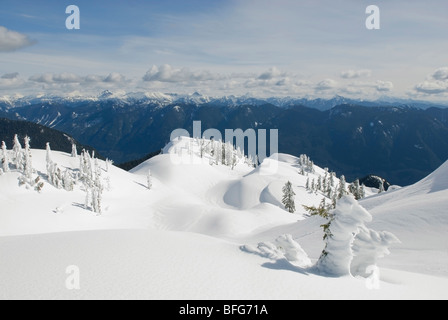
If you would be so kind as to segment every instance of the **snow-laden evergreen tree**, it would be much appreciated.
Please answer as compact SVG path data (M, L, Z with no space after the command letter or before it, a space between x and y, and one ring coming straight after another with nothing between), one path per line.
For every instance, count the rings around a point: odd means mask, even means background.
M309 213L310 216L319 216L325 219L329 219L330 215L330 211L332 207L331 205L327 205L326 202L326 198L323 198L320 204L317 208L313 206L312 207L308 206L303 206L305 210ZM325 236L324 239L325 241Z
M236 164L236 158L235 151L233 145L229 142L227 142L226 145L226 164L233 170Z
M85 183L89 184L93 179L93 173L91 159L90 155L88 151L83 150L80 157L80 177L83 181Z
M338 199L340 199L346 195L348 195L347 189L346 186L346 180L344 175L343 174L340 178L340 182L338 188Z
M308 190L309 192L310 188L310 180L311 179L307 178L306 185L306 190Z
M335 209L336 209L337 205L337 199L338 201L336 193L333 193L332 198L331 196L332 204L332 208Z
M323 189L322 181L322 177L320 176L319 176L317 184L317 189L318 191L322 191Z
M378 259L388 253L388 247L394 243L399 242L395 236L387 232L378 232L368 229L365 224L372 221L372 216L355 200L353 196L344 196L338 203L335 210L330 211L328 207L324 210L320 211L319 215L326 219L327 223L321 226L324 228L324 235L325 247L316 265L318 269L323 273L335 276L358 275L364 275L368 266L375 265Z
M76 158L78 157L77 151L77 147L75 143L73 141L72 144L72 148L71 157Z
M152 188L152 177L151 170L148 170L147 177L147 186L148 190L151 190Z
M331 172L330 175L330 185L331 187L335 187L335 182L336 174L333 172Z
M201 159L203 158L206 152L206 143L204 139L200 138L196 141L198 141L199 147L199 154Z
M356 200L360 200L360 199L364 198L363 192L362 192L359 180L358 179L354 181L353 184L350 185L349 188L350 193L354 196Z
M19 172L22 172L24 169L23 156L22 151L22 147L18 138L18 137L17 133L14 137L13 144L13 162L16 168Z
M227 161L226 154L226 144L221 142L221 159L222 165L227 165L226 159Z
M343 196L339 201L336 209L328 214L328 224L324 225L324 240L326 244L324 249L317 263L317 268L323 273L336 276L341 276L350 275L350 269L354 254L352 248L356 236L360 231L362 227L365 227L365 223L372 221L371 215L363 208L358 203L352 196Z
M385 192L384 183L384 182L381 178L380 181L379 192L378 192L379 194Z
M99 164L98 159L94 158L94 164L92 164L92 159L89 154L84 149L81 155L80 166L80 171L81 179L83 183L85 191L86 191L85 206L86 209L90 209L98 215L102 214L102 198L104 187L102 176L102 169Z
M54 180L53 182L54 176L54 170L55 170L51 155L51 152L50 143L47 142L46 145L46 166L48 178L50 182L50 183L54 184Z
M328 184L326 189L326 193L325 191L327 197L330 199L334 198L333 197L333 193L334 194L332 189L330 185Z
M74 180L72 176L71 171L68 169L66 169L63 175L63 186L66 191L73 191L74 189Z
M95 159L95 180L93 181L92 198L92 205L93 211L98 214L96 215L101 215L102 213L102 196L104 189L102 178L102 171L100 165L99 167L98 159Z
M6 145L7 144L3 141L2 140L1 151L2 151L1 158L2 169L4 173L6 173L10 171L9 166L9 160L8 153Z
M325 193L328 191L328 172L325 172L325 175L322 182L322 192ZM326 170L328 170L327 168Z
M360 191L361 199L364 199L366 197L365 188L363 184L360 186Z
M51 150L50 143L46 143L46 165L48 180L52 185L58 189L64 189L68 191L73 191L73 183L68 181L68 176L66 176L67 172L63 173L56 163L53 163Z
M30 181L30 185L31 183L33 173L32 158L30 144L30 140L31 140L27 135L24 139L25 147L23 154L24 152L24 176Z
M113 166L114 162L113 160L108 159L107 158L105 162L106 166L106 172L108 173L111 167Z
M295 195L296 195L293 189L292 183L289 180L285 185L282 190L283 191L283 195L282 202L288 212L293 213L296 211L295 204Z

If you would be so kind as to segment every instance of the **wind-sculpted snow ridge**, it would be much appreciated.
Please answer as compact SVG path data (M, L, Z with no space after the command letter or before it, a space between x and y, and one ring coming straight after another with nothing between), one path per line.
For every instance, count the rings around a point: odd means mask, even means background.
M421 181L411 186L362 200L361 204L373 214L374 220L369 226L377 230L385 229L393 233L401 240L402 244L395 247L394 252L395 260L392 256L384 259L384 265L411 271L448 276L448 258L446 245L448 241L448 182L447 178L448 170L448 161L436 171Z

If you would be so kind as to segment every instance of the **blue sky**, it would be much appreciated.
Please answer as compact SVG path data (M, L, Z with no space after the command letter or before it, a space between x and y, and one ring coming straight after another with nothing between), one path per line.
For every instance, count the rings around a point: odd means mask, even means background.
M448 3L444 0L421 1L409 0L384 1L343 0L238 0L94 1L41 1L3 0L0 9L0 95L40 93L82 95L97 94L104 90L151 91L186 93L198 92L217 96L233 94L237 95L330 97L337 94L355 98L373 99L383 96L447 101L448 95L448 31ZM65 8L71 4L77 5L81 12L81 30L67 30L65 26ZM376 3L381 13L381 30L366 30L366 6Z

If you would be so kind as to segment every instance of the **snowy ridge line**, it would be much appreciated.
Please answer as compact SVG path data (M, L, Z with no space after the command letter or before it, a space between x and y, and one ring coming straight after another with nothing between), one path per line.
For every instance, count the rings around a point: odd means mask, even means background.
M301 97L258 97L249 95L249 94L238 96L233 95L212 97L196 92L192 94L185 94L154 92L136 92L114 91L106 90L97 95L83 95L76 93L64 95L38 94L26 96L20 95L6 95L0 97L0 103L3 103L7 109L29 105L43 103L75 103L91 101L114 101L126 104L155 104L161 106L165 106L178 103L183 103L199 105L210 104L222 106L234 107L244 105L259 106L265 104L271 104L278 107L286 108L299 105L303 105L320 110L329 110L336 106L344 104L353 104L373 107L374 106L392 106L397 107L426 109L432 107L447 107L442 102L436 103L431 102L389 98L385 99L379 99L375 101L367 101L360 99L352 99L340 96L326 99Z

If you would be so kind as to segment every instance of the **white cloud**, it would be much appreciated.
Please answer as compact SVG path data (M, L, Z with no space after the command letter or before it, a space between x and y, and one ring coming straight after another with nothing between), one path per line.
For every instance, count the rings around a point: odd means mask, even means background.
M388 81L377 81L376 86L376 90L380 92L389 92L393 90L394 86L392 82Z
M428 81L424 81L424 82L417 85L416 84L415 90L420 93L428 94L432 95L433 94L438 94L448 92L448 83L446 82L438 81L432 82Z
M436 70L432 76L433 79L438 80L448 80L448 67L443 67L445 68L440 68Z
M373 71L365 69L363 70L351 70L345 71L341 73L341 78L346 79L354 79L364 77L370 77Z
M11 73L5 74L1 76L1 79L6 79L10 80L17 79L19 75L19 73L15 72L16 73Z
M276 78L285 76L286 74L281 72L278 68L274 67L272 68L271 68L267 71L261 74L258 78L260 80L270 80Z
M341 93L349 95L361 95L366 94L366 91L359 87L355 87L349 86L345 88L343 88L341 89Z
M32 45L36 42L32 40L27 36L18 32L10 30L0 25L0 52L11 52L28 46Z
M8 73L10 74L5 74L0 77L0 88L5 88L18 87L22 86L24 82L23 80L19 78L19 74L17 73Z
M84 79L84 81L89 83L102 82L104 81L105 77L97 75L94 75L90 74L92 75L87 75Z
M49 73L34 75L29 78L29 81L38 83L49 84L77 84L90 85L94 83L121 83L126 80L125 76L119 73L113 72L106 76L94 75L90 75L83 77L81 77L75 74L65 72L58 74Z
M326 79L320 82L316 85L315 89L319 91L323 91L333 89L337 87L338 83L332 79Z
M150 82L154 81L163 82L172 82L170 83L187 82L209 81L218 80L222 80L225 78L217 74L213 74L208 71L198 71L192 72L187 68L177 69L171 66L166 64L159 67L154 66L147 72L143 78L143 81Z
M30 77L29 80L33 82L49 84L58 83L78 83L82 81L82 79L78 76L72 73L63 73L57 74L48 73L44 74L36 75Z
M442 97L448 92L448 67L443 67L436 70L430 75L429 75L425 81L418 84L414 87L414 92L418 94L422 94L425 96L432 96L437 98L437 96Z
M125 76L121 74L114 72L112 73L110 73L104 80L104 82L109 83L117 83L124 82L125 80Z

